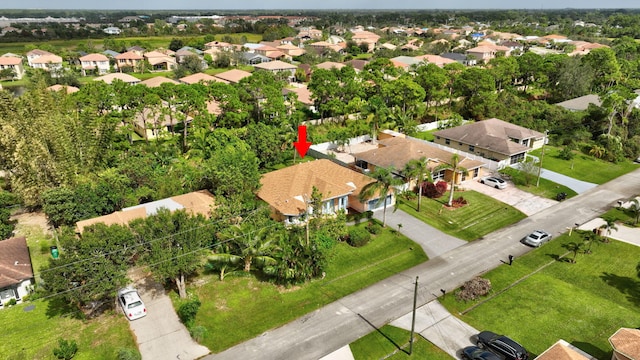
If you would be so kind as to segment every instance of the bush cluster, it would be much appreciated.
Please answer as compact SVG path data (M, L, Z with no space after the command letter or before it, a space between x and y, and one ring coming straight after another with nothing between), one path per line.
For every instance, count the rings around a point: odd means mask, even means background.
M438 181L437 183L428 182L424 182L422 191L423 195L429 198L440 198L447 190L448 186L446 182L442 181Z
M353 227L349 229L348 240L347 239L348 244L354 247L360 247L365 245L369 242L371 238L371 234L365 229L361 227Z
M187 328L191 328L195 319L197 313L201 304L201 303L197 297L196 297L182 304L178 309L177 313L180 319L187 327Z
M366 228L368 232L374 235L375 235L379 234L382 230L382 226L379 224L373 221L371 221L367 224Z

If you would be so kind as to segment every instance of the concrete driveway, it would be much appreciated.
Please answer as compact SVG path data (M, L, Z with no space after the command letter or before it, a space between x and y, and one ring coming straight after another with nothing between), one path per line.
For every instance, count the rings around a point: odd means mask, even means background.
M541 197L519 189L511 182L507 181L508 184L506 188L501 190L486 185L474 180L467 180L462 185L464 188L476 191L494 198L502 202L512 206L528 216L530 216L554 205L558 203L557 201Z
M161 284L153 280L149 275L134 282L147 309L147 316L130 322L130 327L133 332L143 360L171 359L188 360L195 360L210 353L209 349L196 343L191 337L188 330L180 321L174 309L171 301Z

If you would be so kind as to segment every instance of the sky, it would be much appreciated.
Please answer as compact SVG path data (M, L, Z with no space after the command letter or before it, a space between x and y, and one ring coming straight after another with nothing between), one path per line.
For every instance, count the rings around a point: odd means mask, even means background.
M212 0L96 0L92 1L82 0L26 0L14 1L2 0L0 4L0 9L15 9L17 4L22 9L102 9L145 10L149 9L166 10L182 9L223 10L235 9L240 10L265 9L551 9L574 8L580 9L609 8L640 8L640 0L531 0L527 1L507 0L404 0L400 1L382 0L324 0L320 1L306 0L238 0L234 1Z

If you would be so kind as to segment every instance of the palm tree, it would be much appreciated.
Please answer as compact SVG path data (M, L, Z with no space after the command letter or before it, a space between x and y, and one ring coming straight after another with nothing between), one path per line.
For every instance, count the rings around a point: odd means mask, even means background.
M381 195L379 196L378 204L384 200L383 215L383 227L386 226L386 217L387 199L389 192L391 192L393 187L402 183L402 180L394 177L393 172L393 168L376 167L376 169L369 175L376 180L364 186L360 192L359 197L359 201L365 201L377 194Z
M210 260L231 264L233 264L241 260L243 263L243 271L249 272L254 261L263 265L275 262L269 255L276 245L270 240L266 240L269 233L268 228L256 229L251 222L243 222L242 224L231 226L228 233L224 233L219 235L220 240L231 240L237 246L236 250L226 254L215 254L209 257Z
M602 219L606 222L602 226L601 224L600 229L604 229L606 235L604 238L604 242L607 243L610 241L609 236L612 232L614 230L618 231L618 227L617 227L614 219L610 218L604 218Z
M458 172L463 174L467 176L468 172L467 169L460 166L461 159L457 153L454 153L451 158L449 164L443 164L436 167L433 171L447 170L451 170L452 173L450 183L450 192L448 201L447 205L452 206L453 199L454 195L454 188Z
M408 162L405 166L403 172L411 181L411 178L416 178L417 182L418 190L418 196L417 211L420 212L423 185L426 176L428 181L431 181L431 174L427 165L428 159L424 157L419 158L421 159L413 159Z
M570 262L575 264L576 262L577 255L582 249L584 242L573 242L566 244L564 247L568 250L573 253L573 258Z

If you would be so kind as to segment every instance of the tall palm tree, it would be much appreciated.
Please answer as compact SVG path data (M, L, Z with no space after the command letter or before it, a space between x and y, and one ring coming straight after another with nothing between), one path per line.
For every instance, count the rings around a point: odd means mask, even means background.
M458 172L465 175L469 174L466 168L460 166L460 161L461 163L460 156L456 153L454 153L451 158L449 164L442 164L436 167L433 171L447 170L451 170L452 174L450 181L450 192L448 202L448 206L452 205L454 194L454 187Z
M428 160L426 157L422 157L419 159L413 159L408 162L405 166L403 172L409 179L416 178L416 182L418 187L418 196L417 211L420 211L423 186L426 176L427 180L431 182L431 174L428 167Z
M391 192L393 187L401 184L402 180L394 177L393 172L393 168L376 167L376 169L369 175L376 180L363 187L359 195L359 201L365 201L373 197L374 195L379 194L378 204L384 200L383 215L383 227L386 226L386 217L387 199L389 192Z
M600 228L604 230L606 235L603 242L607 243L610 241L609 237L614 229L616 231L619 229L616 225L615 220L611 218L603 218L604 222L606 223L600 226Z

